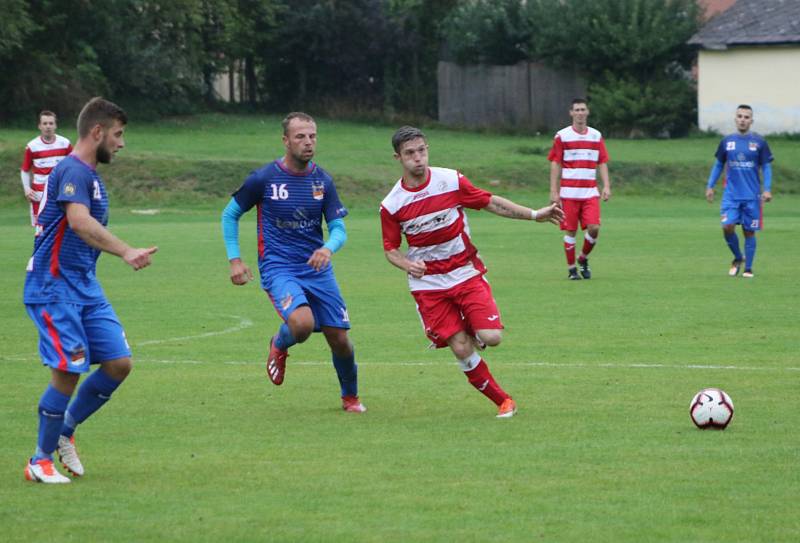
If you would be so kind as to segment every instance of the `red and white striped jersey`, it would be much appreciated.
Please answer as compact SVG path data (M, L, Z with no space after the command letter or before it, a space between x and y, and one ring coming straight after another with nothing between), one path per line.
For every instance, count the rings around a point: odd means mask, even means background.
M31 188L35 191L42 191L47 180L49 173L61 160L72 152L72 146L67 138L56 134L54 141L48 144L39 136L30 141L26 147L21 170L25 172L32 172L33 176Z
M446 290L471 278L485 273L486 269L479 257L477 250L471 242L467 218L463 208L482 209L489 204L492 194L476 187L464 176L455 170L431 167L426 182L419 187L411 188L405 187L401 178L382 202L380 210L384 250L388 251L399 248L402 242L401 235L405 235L408 246L407 258L411 260L423 260L426 265L426 274L420 279L409 276L409 287L411 291Z
M582 134L577 132L571 125L557 132L548 158L549 162L559 162L562 168L560 187L560 198L565 199L587 199L599 197L596 181L597 165L608 162L609 159L603 138L600 132L590 127Z

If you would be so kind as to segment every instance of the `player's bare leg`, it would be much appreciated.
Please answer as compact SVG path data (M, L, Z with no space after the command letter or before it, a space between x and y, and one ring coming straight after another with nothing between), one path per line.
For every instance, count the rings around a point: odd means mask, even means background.
M341 390L342 408L347 412L362 413L367 410L358 398L358 366L355 361L354 349L346 329L323 326L322 331L331 349L333 363L340 385Z
M470 383L474 387L497 405L499 418L507 418L513 416L516 412L516 406L513 400L498 384L489 370L487 365L480 355L474 350L473 338L464 331L459 331L448 339L448 344L456 357L461 368ZM495 341L495 345L499 343L501 338L498 330L479 330L477 335L483 334L486 339Z

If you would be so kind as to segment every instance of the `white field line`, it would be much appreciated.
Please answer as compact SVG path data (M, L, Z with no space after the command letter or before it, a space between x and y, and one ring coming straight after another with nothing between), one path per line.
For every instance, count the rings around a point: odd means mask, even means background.
M227 315L226 317L239 320L238 324L232 327L222 330L193 335L169 338L152 340L133 342L134 347L153 345L171 342L210 337L236 332L253 326L253 322L249 319L239 316Z

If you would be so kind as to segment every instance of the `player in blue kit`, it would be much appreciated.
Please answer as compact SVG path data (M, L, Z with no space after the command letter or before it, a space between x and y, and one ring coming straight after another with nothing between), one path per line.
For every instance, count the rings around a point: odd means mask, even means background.
M727 163L727 178L721 204L721 221L724 237L734 257L729 272L729 276L736 276L744 263L743 278L753 278L753 265L756 249L756 232L762 228L762 202L771 202L772 167L773 156L765 139L757 134L749 131L753 121L753 111L749 105L739 105L736 111L735 121L737 133L726 136L721 141L715 153L716 161L707 180L706 197L710 204L714 199L714 186ZM743 258L735 229L736 224L740 224L745 238L744 246L745 253ZM763 193L762 190L759 169L763 172Z
M233 196L222 215L222 227L230 269L230 279L234 285L243 285L253 279L252 271L241 259L238 240L238 221L244 213L255 207L257 212L258 263L262 286L283 321L276 335L271 338L267 362L267 375L276 386L283 383L288 350L292 345L306 341L313 331L322 331L331 349L333 363L340 384L343 410L350 412L363 412L367 410L358 398L357 371L353 347L348 336L350 325L347 309L336 282L330 258L347 241L343 218L348 212L340 201L332 178L327 172L311 161L315 152L317 129L313 118L302 112L292 112L282 121L285 155L252 172ZM329 233L328 242L323 242L322 222L324 217Z
M57 449L63 466L77 477L83 475L84 469L75 448L74 433L76 427L104 405L132 369L131 353L118 318L108 301L95 275L97 259L102 251L117 255L135 270L148 266L157 248L132 248L107 230L109 204L105 187L96 170L97 163L108 163L124 145L123 135L128 116L118 106L101 98L94 98L85 105L78 118L79 139L72 154L60 162L50 174L40 208L33 254L28 263L23 297L27 312L39 330L39 350L42 362L51 368L51 380L39 403L39 431L36 451L23 472L27 480L46 483L69 483L70 479L59 473L53 466L53 453ZM70 401L81 374L89 372L91 363L101 365L83 381L74 400Z

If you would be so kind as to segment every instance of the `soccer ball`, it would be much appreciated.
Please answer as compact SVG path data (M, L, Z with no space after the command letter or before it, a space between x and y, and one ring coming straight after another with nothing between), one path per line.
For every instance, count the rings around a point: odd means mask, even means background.
M725 429L732 419L734 412L734 408L733 403L729 395L722 390L717 388L708 388L700 391L693 397L690 406L690 415L692 420L697 427L701 429Z

